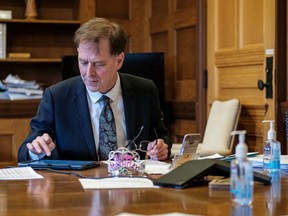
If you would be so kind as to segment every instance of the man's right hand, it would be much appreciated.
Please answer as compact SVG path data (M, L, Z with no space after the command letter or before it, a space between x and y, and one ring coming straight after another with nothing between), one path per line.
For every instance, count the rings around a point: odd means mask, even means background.
M27 143L26 145L29 150L34 154L39 155L44 153L45 154L48 156L51 156L51 153L56 146L55 145L53 141L50 136L46 133L45 132L42 136L38 136L37 138L32 141L32 143Z

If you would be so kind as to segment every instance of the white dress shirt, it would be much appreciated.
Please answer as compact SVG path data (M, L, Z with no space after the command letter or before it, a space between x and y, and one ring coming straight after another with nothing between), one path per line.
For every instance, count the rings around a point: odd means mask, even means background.
M110 105L112 109L114 116L116 126L117 140L118 147L125 146L126 138L126 123L125 119L124 110L123 100L119 74L117 74L117 80L115 85L110 91L105 94L107 96L111 99ZM93 131L95 144L96 146L96 150L98 157L99 143L99 118L103 107L103 103L100 103L99 100L101 98L102 94L99 92L92 92L87 89L87 96L88 104L90 112L91 123Z

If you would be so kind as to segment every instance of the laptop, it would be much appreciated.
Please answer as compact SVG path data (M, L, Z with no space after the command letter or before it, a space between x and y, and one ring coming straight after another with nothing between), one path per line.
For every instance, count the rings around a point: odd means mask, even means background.
M18 165L20 167L24 167L29 166L35 169L48 169L67 170L85 170L97 167L101 164L100 163L96 161L90 161L70 160L46 160L42 159L44 160L31 161L23 162L19 162Z

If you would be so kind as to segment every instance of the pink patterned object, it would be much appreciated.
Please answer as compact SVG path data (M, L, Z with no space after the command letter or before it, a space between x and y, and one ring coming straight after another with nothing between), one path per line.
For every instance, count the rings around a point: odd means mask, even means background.
M136 175L143 174L145 170L145 161L141 161L138 153L134 151L130 151L129 149L123 147L119 147L116 151L112 151L109 153L108 166L108 172L114 176L123 176Z

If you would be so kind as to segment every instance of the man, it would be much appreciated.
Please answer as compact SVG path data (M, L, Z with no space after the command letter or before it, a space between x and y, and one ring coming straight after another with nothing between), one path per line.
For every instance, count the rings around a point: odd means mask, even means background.
M144 140L152 141L146 147L150 158L156 160L165 160L169 157L172 144L169 134L163 122L163 115L160 109L157 86L150 80L125 74L117 73L123 63L125 55L126 37L123 30L116 24L101 18L94 18L81 26L76 32L74 38L78 53L78 62L81 75L61 82L46 89L38 109L37 115L31 120L31 131L24 143L20 146L18 154L18 161L35 160L43 158L56 159L85 160L102 160L99 153L104 145L100 134L103 127L99 119L104 105L101 101L102 94L107 96L112 110L112 117L115 121L113 128L116 134L112 140L117 140L117 148L125 145L128 140L132 140L136 137L135 142L139 147L139 143ZM144 151L138 153L144 158ZM109 141L107 145L113 144Z

